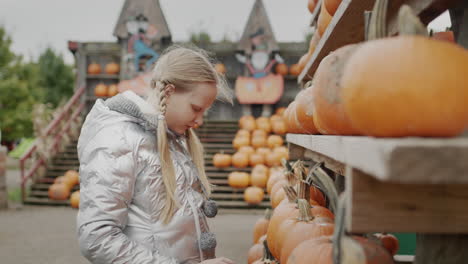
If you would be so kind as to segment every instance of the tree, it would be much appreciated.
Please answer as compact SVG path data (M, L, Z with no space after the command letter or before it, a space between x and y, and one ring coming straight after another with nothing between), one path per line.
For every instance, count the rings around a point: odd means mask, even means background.
M191 42L197 45L203 46L211 43L211 38L209 34L205 31L203 30L198 31L200 32L192 32L190 35L190 42Z
M57 107L61 101L67 99L73 95L74 87L74 75L72 67L65 64L62 55L55 52L49 46L40 56L38 62L39 79L38 84L44 90L44 96L42 102L47 103L51 103L53 107Z
M11 51L10 47L12 42L10 37L7 34L7 33L3 27L0 27L0 80L8 78L11 74L9 70L9 68L16 58L15 54Z

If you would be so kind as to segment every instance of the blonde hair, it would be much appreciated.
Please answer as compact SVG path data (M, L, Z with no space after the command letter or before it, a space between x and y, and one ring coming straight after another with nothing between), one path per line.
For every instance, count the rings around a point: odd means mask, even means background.
M224 77L217 73L210 58L205 51L192 47L171 46L163 53L156 63L152 73L151 90L148 96L148 101L153 105L160 114L165 115L168 88L172 85L179 91L188 91L196 83L212 83L216 84L218 99L224 100L232 103L232 95ZM176 178L175 169L171 157L167 137L167 124L164 118L159 118L157 132L157 147L160 155L160 159L163 181L166 193L166 199L164 208L161 216L165 224L169 223L176 209L179 205L175 197L176 183ZM211 194L211 186L205 173L204 160L204 152L202 144L193 129L189 129L187 137L188 149L191 156L197 168L203 188L207 191L207 195Z

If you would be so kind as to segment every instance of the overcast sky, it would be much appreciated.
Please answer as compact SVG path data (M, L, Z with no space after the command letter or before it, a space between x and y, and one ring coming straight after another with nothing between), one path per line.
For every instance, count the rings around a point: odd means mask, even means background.
M67 62L72 63L74 58L67 49L67 40L86 41L115 41L112 33L122 7L125 0L0 0L0 24L5 27L13 40L12 49L17 53L24 55L26 59L34 58L49 45L64 55ZM173 41L183 41L187 40L191 31L198 31L202 29L209 33L214 41L221 40L225 34L233 40L238 40L244 27L253 4L255 0L160 0L161 5L173 37ZM307 31L310 20L310 14L307 9L307 0L263 0L276 37L278 41L302 41ZM450 24L448 15L444 15L429 25L437 30L442 30Z

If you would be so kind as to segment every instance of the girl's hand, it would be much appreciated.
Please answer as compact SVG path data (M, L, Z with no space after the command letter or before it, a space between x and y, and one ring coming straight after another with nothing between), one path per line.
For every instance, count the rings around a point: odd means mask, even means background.
M233 261L227 258L223 257L220 257L218 258L206 260L200 263L201 264L236 264Z

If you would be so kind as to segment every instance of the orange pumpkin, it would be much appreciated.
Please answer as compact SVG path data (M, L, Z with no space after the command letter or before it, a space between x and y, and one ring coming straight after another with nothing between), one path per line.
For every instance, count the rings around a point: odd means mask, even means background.
M249 249L248 254L248 264L252 264L256 262L255 261L261 260L263 256L264 248L263 244L258 243L260 244L255 244Z
M252 170L252 173L262 173L267 175L267 177L268 177L270 169L266 166L262 164L260 164L255 166L254 166Z
M250 131L243 129L241 129L237 131L236 136L237 137L250 137Z
M249 162L249 155L245 153L240 152L236 152L232 157L232 165L237 168L244 168L248 166Z
M302 91L302 96L297 97L296 115L297 121L302 127L301 133L312 134L316 134L319 132L315 126L314 119L315 113L315 109L313 104L312 87L310 87Z
M63 184L69 188L70 190L74 187L75 183L75 180L72 178L71 177L59 176L54 179L54 184Z
M268 177L268 173L267 171L261 172L263 171L252 171L251 176L251 182L252 186L260 187L261 188L265 188L267 183Z
M268 227L268 226L271 216L272 213L270 209L266 209L264 217L258 219L254 225L253 236L253 243L257 243L261 244L261 241L259 241L261 237L266 235Z
M274 114L269 118L270 122L271 123L279 121L283 121L284 120L282 116L283 115L276 114Z
M251 143L254 148L258 148L265 147L267 146L267 142L265 138L260 136L256 136L258 137L253 137L252 142L253 143Z
M293 101L288 107L284 113L288 133L304 133L304 129L297 119L297 110L296 112L297 105L297 101Z
M283 135L287 133L287 126L285 121L283 120L277 120L279 121L272 122L272 132L275 134L279 135Z
M249 131L253 131L257 128L255 120L251 119L247 119L242 122L241 128L246 130Z
M230 167L231 165L232 159L231 155L222 153L218 153L213 156L213 165L217 168L223 168Z
M117 95L119 93L118 88L119 87L115 84L110 84L112 85L109 85L107 93L107 96L111 97Z
M253 138L256 137L260 137L258 136L266 138L267 136L267 132L265 130L259 129L257 129L252 132L252 136Z
M255 149L251 146L243 146L239 148L238 152L246 153L250 158L251 153L252 154L255 153Z
M261 148L257 148L256 151L256 152L264 156L265 158L267 154L271 153L271 150L269 148L263 147L259 147Z
M344 66L359 45L347 45L331 53L322 60L316 72L312 88L312 99L315 112L314 115L314 123L320 133L334 135L355 135L359 134L357 130L353 128L350 120L346 113L343 105L343 101L341 97L342 87L340 79L343 74Z
M102 83L100 83L96 85L94 90L95 96L100 97L106 97L108 94L108 88L105 84L101 82Z
M217 63L216 65L215 63L215 67L214 65L216 72L218 72L220 74L225 74L226 72L226 68L224 64L222 63Z
M290 75L295 76L299 76L302 71L302 70L299 64L295 64L291 65L289 70L290 74Z
M118 74L120 70L120 68L119 64L115 63L116 62L113 62L106 64L105 68L105 72L108 74L113 74L111 75Z
M311 14L313 13L316 7L317 2L315 1L317 0L308 0L308 9Z
M279 188L279 190L278 190L272 195L271 200L271 205L274 210L281 202L282 201L286 198L286 194L283 188ZM281 187L283 187L282 185Z
M282 137L277 135L270 135L267 139L267 146L272 149L276 147L282 146L284 142L284 141Z
M275 71L278 75L279 74L283 76L286 76L288 73L288 66L284 63L278 63L275 67Z
M328 11L325 6L325 1L322 1L322 4L320 12L317 23L317 30L319 34L320 38L324 33L326 29L330 23L332 19L332 16Z
M298 217L296 218L291 217L285 220L280 226L278 232L279 236L277 236L280 259L280 263L286 263L292 251L302 242L312 238L332 235L334 230L334 224L332 220L328 218L318 217L311 215L311 211L309 209L309 203L305 200L300 200L298 203L299 208Z
M324 4L327 11L331 16L333 16L338 8L342 0L324 0Z
M69 179L70 183L72 186L72 187L78 184L79 184L79 173L77 171L73 170L69 170L65 172L64 176Z
M264 193L263 189L255 186L252 186L245 189L244 194L244 201L251 205L256 205L261 203L264 197Z
M330 236L321 236L323 237L318 237L304 241L297 246L291 253L286 263L284 264L334 264L333 260L332 237Z
M70 203L72 208L79 208L80 198L80 192L79 190L74 192L73 192L70 197Z
M310 189L310 202L314 201L319 205L325 207L326 205L326 199L324 195L321 190L316 187L312 185L311 185L309 189Z
M279 166L281 165L281 158L280 154L273 152L271 152L265 156L265 161L266 165L270 167Z
M273 152L277 153L280 156L280 160L284 159L289 160L289 151L287 147L283 146L279 146L274 148Z
M286 180L286 176L285 175L282 171L280 171L276 172L270 173L269 180L268 178L267 185L267 193L271 195L272 193L272 189L277 182L282 180ZM271 169L270 170L271 172Z
M351 57L345 67L344 74L341 81L343 87L342 94L345 109L353 126L365 135L380 137L402 137L413 136L436 137L450 137L458 135L463 132L468 124L468 108L465 104L468 100L468 51L457 45L420 36L406 36L397 37L374 40L363 43ZM391 77L391 81L384 81Z
M267 134L271 132L271 125L269 121L264 121L266 122L257 122L256 127L260 130L264 130Z
M260 164L264 164L265 160L264 161L264 156L258 153L252 153L254 154L250 154L249 161L250 166L252 166L252 167Z
M282 116L283 116L283 114L286 109L286 107L280 107L276 109L275 114Z
M228 184L233 188L245 188L249 186L250 182L250 178L248 173L242 172L233 172L228 175Z
M90 65L89 63L87 70L88 74L100 74L101 72L101 66L99 64L95 63L91 63Z
M250 115L245 115L247 116L242 116L239 120L239 127L242 128L244 127L246 122L252 122L252 120L255 124L255 119L254 117ZM249 130L247 131L251 131L253 130Z
M374 234L381 242L382 246L393 256L395 256L397 253L399 249L399 242L397 238L394 235L386 233L376 233L378 234Z
M234 139L232 144L235 149L240 149L241 147L248 146L250 143L250 139L251 138L242 136L243 137L238 137L234 138Z
M48 190L48 195L50 199L55 200L66 200L69 198L70 194L70 187L63 183L55 183L51 185Z

